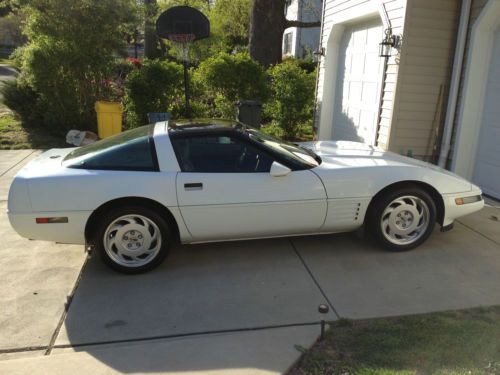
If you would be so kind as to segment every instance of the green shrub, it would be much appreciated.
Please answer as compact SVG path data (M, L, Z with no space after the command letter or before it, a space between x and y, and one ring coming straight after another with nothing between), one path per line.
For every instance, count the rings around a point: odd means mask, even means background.
M308 58L298 59L296 60L299 66L304 70L309 73L311 73L315 72L317 66L317 62L313 61L312 58L306 57Z
M21 68L20 80L21 84L17 88L27 94L26 86L36 95L26 96L30 101L25 104L34 111L43 115L36 119L28 118L25 113L18 112L19 108L12 108L25 120L30 122L35 121L45 127L53 129L90 129L95 130L96 118L94 103L103 96L103 82L109 79L117 56L123 53L126 44L124 34L135 20L137 6L135 0L82 0L78 1L56 0L31 0L22 3L20 11L25 19L23 31L27 38L27 44L16 51L15 58Z
M39 111L40 107L40 97L31 87L17 79L15 80L9 80L4 82L0 87L0 95L3 103L18 115L23 123L31 126L40 125L43 117L43 112Z
M242 99L265 100L268 93L266 72L263 67L253 60L246 53L240 53L232 55L223 52L202 62L194 72L193 77L193 93L198 95L197 100L203 103L207 111L206 115L212 117L235 118L235 102Z
M311 141L314 137L312 120L305 123L298 124L296 128L295 135L291 137L293 141ZM287 138L282 128L278 126L274 121L265 125L261 129L261 131L269 135L280 138Z
M283 138L284 134L283 129L279 127L276 123L271 122L262 126L260 130L264 133L278 138Z
M124 100L127 117L127 127L131 128L146 124L148 112L170 112L174 110L178 113L182 113L184 100L183 89L183 69L181 65L173 62L163 62L156 60L144 60L141 68L133 71L129 73L125 82L125 96Z
M283 63L275 65L268 70L271 80L271 99L265 106L265 115L272 119L272 125L277 126L282 129L284 138L293 139L300 135L300 128L307 124L312 124L312 119L315 79L315 72L309 73L302 69L297 61L293 60L285 60Z

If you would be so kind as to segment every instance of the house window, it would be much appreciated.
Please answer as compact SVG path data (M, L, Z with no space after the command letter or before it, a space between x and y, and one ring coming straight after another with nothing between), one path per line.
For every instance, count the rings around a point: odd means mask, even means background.
M292 52L292 39L293 33L291 32L289 32L284 35L284 44L283 53L286 54L291 54Z

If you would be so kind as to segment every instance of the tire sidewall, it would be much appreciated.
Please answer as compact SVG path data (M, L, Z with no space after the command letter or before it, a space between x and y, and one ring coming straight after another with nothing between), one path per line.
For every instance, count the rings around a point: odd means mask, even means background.
M112 269L119 272L129 274L136 274L148 271L158 266L165 258L168 254L171 240L171 236L169 228L165 220L154 210L148 207L130 206L131 207L116 208L109 211L103 215L103 220L98 224L94 239L95 248L103 262ZM106 252L104 244L104 235L108 227L113 221L122 216L134 214L144 216L153 221L159 228L162 238L162 242L160 250L156 256L147 264L137 267L127 267L116 263Z
M388 250L397 252L410 250L416 248L427 240L434 230L437 214L436 206L431 196L424 190L418 187L409 187L396 190L388 193L383 196L379 200L375 202L369 214L368 227L368 231L375 240L381 245ZM394 200L400 196L412 195L421 199L427 204L429 211L429 224L424 234L419 239L412 243L403 245L398 245L391 242L385 238L380 224L382 215L386 207Z

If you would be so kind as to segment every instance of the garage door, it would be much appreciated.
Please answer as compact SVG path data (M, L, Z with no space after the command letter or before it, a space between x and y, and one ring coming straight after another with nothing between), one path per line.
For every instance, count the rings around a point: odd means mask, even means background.
M333 123L333 139L358 141L370 144L375 144L379 105L379 99L383 65L383 59L378 56L378 46L383 37L383 28L379 18L347 26L343 34L340 45Z
M476 184L480 186L485 193L494 197L500 199L500 95L500 28L495 35L495 41L492 53L492 57L486 90L482 120L473 179Z

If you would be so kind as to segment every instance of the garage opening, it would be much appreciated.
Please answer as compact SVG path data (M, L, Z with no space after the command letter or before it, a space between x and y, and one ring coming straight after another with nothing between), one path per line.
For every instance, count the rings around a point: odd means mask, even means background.
M500 200L500 110L498 94L500 91L500 27L495 33L489 74L488 74L482 119L473 177L473 181L482 188L485 193Z

